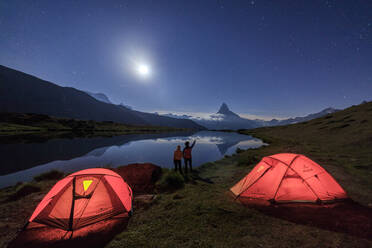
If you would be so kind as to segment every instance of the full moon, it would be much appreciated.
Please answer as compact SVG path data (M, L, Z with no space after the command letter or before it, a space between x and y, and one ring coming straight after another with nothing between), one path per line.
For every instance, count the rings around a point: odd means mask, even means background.
M145 76L148 76L150 73L150 69L148 65L144 64L141 64L137 66L137 71L139 75L147 77Z

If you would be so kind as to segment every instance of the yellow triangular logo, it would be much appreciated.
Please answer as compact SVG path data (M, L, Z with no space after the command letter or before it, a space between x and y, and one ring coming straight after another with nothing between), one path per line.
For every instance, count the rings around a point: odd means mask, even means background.
M84 191L88 191L87 190L93 181L94 180L84 180L83 183Z
M264 165L263 167L262 165L258 168L257 173L264 169Z

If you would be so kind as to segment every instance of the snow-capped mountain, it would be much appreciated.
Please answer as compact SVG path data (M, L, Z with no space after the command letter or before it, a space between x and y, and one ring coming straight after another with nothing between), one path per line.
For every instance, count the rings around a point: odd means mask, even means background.
M333 113L339 111L338 109L331 108L327 108L319 112L307 115L303 117L298 117L281 120L272 119L271 121L265 121L261 124L264 126L271 126L286 125L298 123L307 121L325 116L325 115Z
M221 130L224 129L231 129L235 130L240 129L250 129L259 127L270 126L286 125L293 124L306 121L317 118L339 111L338 109L331 108L327 108L317 113L312 114L302 117L298 117L281 120L273 119L269 121L258 119L249 119L243 118L229 109L228 105L226 103L222 103L222 104L218 111L214 114L209 115L208 118L204 118L196 117L189 115L178 115L170 113L164 115L166 116L181 119L190 119L203 126L209 129Z
M84 92L88 94L92 97L99 101L111 104L113 104L105 94L101 93L94 93L86 91Z

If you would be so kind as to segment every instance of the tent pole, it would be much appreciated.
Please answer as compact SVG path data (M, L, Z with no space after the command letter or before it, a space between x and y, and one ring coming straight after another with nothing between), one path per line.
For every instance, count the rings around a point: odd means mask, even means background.
M21 230L21 231L25 231L27 228L30 222L28 220L26 223Z
M279 189L283 181L283 180L291 166L292 166L293 162L301 155L296 155L290 163L291 164L287 165L287 168L278 186L278 188L277 188L273 198L269 200L272 200L273 203L277 202L276 201L275 199Z
M76 181L76 177L73 178L72 197L72 201L70 214L69 223L69 229L67 230L72 231L73 223L74 210L75 200L75 189Z

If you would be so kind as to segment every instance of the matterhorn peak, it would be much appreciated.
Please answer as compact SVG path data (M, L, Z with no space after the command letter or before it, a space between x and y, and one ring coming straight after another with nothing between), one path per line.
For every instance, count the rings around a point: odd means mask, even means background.
M240 116L230 110L227 104L226 103L222 103L222 104L218 112L216 113L218 114L222 114L226 116L233 116L238 117Z
M224 114L228 112L230 112L230 110L227 105L226 103L222 103L222 104L218 112L216 113Z

